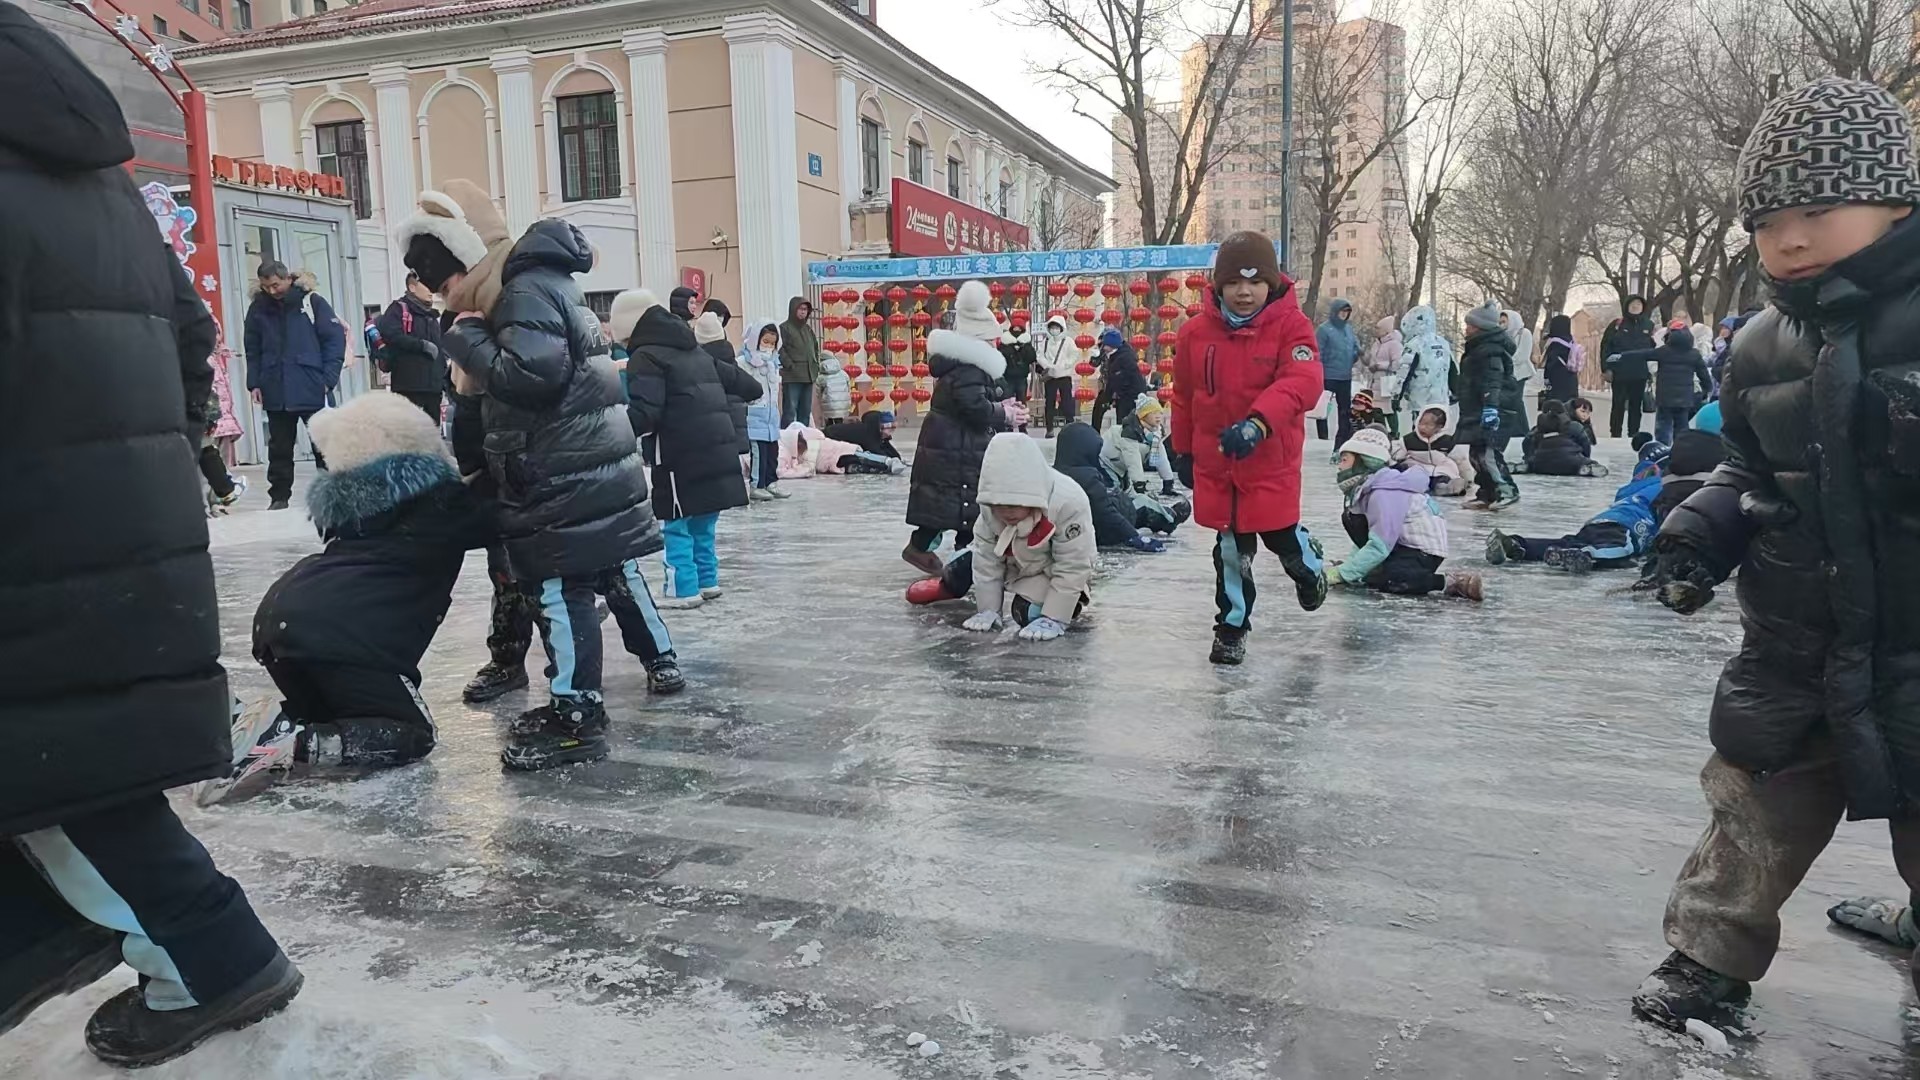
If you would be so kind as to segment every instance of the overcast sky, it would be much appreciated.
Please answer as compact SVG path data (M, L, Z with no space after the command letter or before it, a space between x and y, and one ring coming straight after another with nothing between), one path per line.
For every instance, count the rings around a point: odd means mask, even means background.
M1090 166L1110 174L1111 140L1101 127L1071 112L1066 98L1029 73L1033 59L1057 55L1055 41L1045 32L1008 26L986 0L879 0L879 22L886 30L950 76L985 94L1023 123ZM941 17L928 19L920 6L937 4Z

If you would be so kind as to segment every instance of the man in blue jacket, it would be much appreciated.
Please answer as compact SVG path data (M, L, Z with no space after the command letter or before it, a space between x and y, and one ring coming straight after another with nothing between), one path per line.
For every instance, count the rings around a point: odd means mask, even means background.
M345 355L345 332L328 301L293 281L285 264L267 259L258 268L259 287L246 316L244 333L247 385L255 404L265 410L268 420L268 462L269 510L288 508L293 480L293 452L299 425L306 422L326 405L328 393L337 386ZM315 463L325 465L316 450Z
M1352 306L1347 299L1334 299L1329 306L1326 320L1318 327L1316 335L1320 360L1323 367L1325 390L1333 394L1337 428L1333 441L1336 446L1343 445L1354 435L1350 413L1353 367L1360 353L1360 342L1351 324ZM1325 440L1328 435L1328 421L1322 418L1317 423L1318 437Z

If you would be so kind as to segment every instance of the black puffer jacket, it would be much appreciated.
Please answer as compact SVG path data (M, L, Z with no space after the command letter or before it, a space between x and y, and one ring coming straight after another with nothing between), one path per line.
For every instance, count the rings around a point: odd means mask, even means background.
M356 467L319 473L307 495L309 514L328 546L298 562L267 589L253 623L253 656L264 663L269 658L337 663L403 675L419 685L418 665L448 609L466 551L487 545L493 534L491 508L460 479L454 466L440 457L395 452Z
M929 335L929 365L936 382L912 465L911 488L906 519L911 526L940 530L973 529L978 517L977 487L981 462L993 434L1010 428L999 404L1003 396L1004 358L991 344L947 330L937 330Z
M865 451L884 457L897 459L901 457L890 436L882 430L884 425L892 422L892 415L875 409L861 415L858 420L841 421L826 426L822 432L824 437L853 444Z
M1102 388L1109 396L1114 408L1121 417L1131 414L1140 397L1149 393L1150 388L1144 375L1140 373L1138 355L1131 345L1123 341L1101 362Z
M1579 476L1591 463L1592 437L1587 426L1570 416L1562 402L1550 398L1542 409L1536 427L1523 439L1523 452L1528 471L1534 474L1558 476Z
M1461 363L1460 414L1455 433L1456 441L1463 443L1491 442L1523 435L1527 430L1522 383L1512 377L1512 359L1517 346L1505 330L1495 329L1481 332L1466 340ZM1499 410L1497 430L1482 432L1481 414L1487 406Z
M0 837L35 830L141 796L221 774L230 767L230 699L220 657L219 609L196 456L212 380L213 322L169 249L156 237L153 218L121 165L134 156L127 129L113 95L66 47L14 4L0 7L0 210L0 505L8 509L0 537L0 746Z
M1690 330L1672 329L1658 348L1632 354L1655 368L1653 397L1656 408L1689 408L1705 402L1712 393L1713 381L1704 358L1697 351Z
M728 396L755 401L762 391L759 382L730 362L722 362L699 346L689 325L657 305L641 315L629 339L628 383L632 426L649 440L654 483L654 513L663 521L705 515L748 504Z
M1677 544L1700 555L1720 580L1739 567L1737 591L1745 634L1740 652L1726 665L1717 689L1709 729L1715 749L1744 769L1770 772L1802 760L1809 739L1824 731L1839 754L1851 819L1909 815L1920 800L1920 586L1920 360L1920 220L1909 218L1883 239L1810 281L1777 288L1773 306L1754 318L1734 339L1721 396L1728 459L1701 489L1670 514L1657 542L1664 561L1678 558Z
M375 322L385 348L381 368L389 374L389 388L398 393L429 393L442 390L447 377L441 352L442 333L439 313L409 294L394 301Z
M1659 494L1653 504L1656 525L1662 524L1675 508L1703 486L1715 470L1728 457L1722 436L1688 428L1677 432L1670 448L1665 467L1666 475Z
M1072 478L1086 494L1093 514L1097 546L1124 545L1139 535L1134 523L1136 514L1131 498L1114 483L1101 461L1104 444L1101 435L1086 423L1077 421L1062 427L1057 438L1054 469Z
M751 453L751 443L748 437L747 410L746 402L750 399L741 396L737 391L739 381L729 379L729 386L734 387L727 392L729 414L736 432L735 453L740 454ZM736 372L741 372L736 355L727 342L722 341L700 343L700 348L715 360L716 364L731 368Z
M511 251L504 265L502 293L488 319L462 319L447 332L443 348L464 370L486 374L487 388L481 406L486 461L498 488L501 533L515 578L524 582L593 574L663 548L661 529L648 503L645 473L606 341L573 276L592 268L592 249L574 226L550 218L534 224Z
M1639 300L1643 310L1637 314L1625 314L1609 325L1602 335L1600 356L1603 366L1614 379L1624 381L1645 381L1649 376L1649 370L1643 359L1636 359L1609 366L1605 362L1609 357L1654 348L1655 327L1652 317L1645 309L1644 298L1634 295L1627 298L1627 307Z

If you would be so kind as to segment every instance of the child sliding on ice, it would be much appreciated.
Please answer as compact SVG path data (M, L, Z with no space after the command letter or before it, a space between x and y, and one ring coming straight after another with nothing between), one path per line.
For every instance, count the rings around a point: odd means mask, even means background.
M1332 583L1373 588L1386 593L1417 596L1440 590L1446 596L1481 601L1484 586L1479 574L1438 572L1450 550L1445 519L1430 495L1432 475L1422 466L1409 462L1392 463L1392 442L1384 427L1363 428L1337 450L1337 482L1347 501L1342 525L1360 550L1343 562L1328 564Z
M1194 492L1194 520L1219 532L1214 554L1217 616L1211 662L1230 665L1243 663L1256 592L1252 571L1256 547L1264 543L1294 582L1300 607L1311 612L1323 604L1327 587L1320 546L1300 523L1300 484L1306 413L1321 397L1324 374L1316 352L1315 329L1300 308L1291 280L1280 273L1272 240L1254 231L1230 235L1217 251L1211 287L1204 293L1203 312L1180 327L1176 348L1171 440L1181 481Z
M1630 566L1650 548L1658 526L1653 505L1662 488L1664 448L1648 443L1642 461L1627 484L1618 489L1611 506L1587 521L1577 532L1557 537L1526 537L1493 530L1486 544L1486 560L1495 566L1509 562L1539 562L1578 574L1595 569Z

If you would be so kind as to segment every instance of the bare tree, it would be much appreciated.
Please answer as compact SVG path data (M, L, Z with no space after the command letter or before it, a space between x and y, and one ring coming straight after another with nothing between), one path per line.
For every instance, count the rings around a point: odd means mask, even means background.
M1131 161L1137 180L1137 204L1129 210L1137 213L1144 244L1182 243L1211 170L1239 147L1233 117L1246 106L1235 92L1249 56L1274 22L1271 8L1254 0L992 0L1010 24L1043 30L1064 44L1062 56L1038 69L1051 85L1070 95L1072 111L1111 131L1119 151ZM1155 88L1175 78L1184 84L1186 108L1172 109L1155 105ZM1170 147L1163 161L1154 152L1155 146Z
M1844 78L1874 81L1910 102L1920 85L1920 27L1916 27L1916 4L1911 0L1780 0L1798 27L1806 46L1826 70Z
M1105 215L1098 201L1084 198L1069 198L1056 206L1050 204L1046 212L1036 212L1031 227L1039 249L1044 251L1100 248Z
M1411 281L1403 303L1409 308L1420 304L1424 287L1435 277L1435 241L1441 208L1460 179L1468 136L1486 116L1485 67L1480 61L1480 17L1471 4L1437 4L1418 28L1427 60L1414 76L1413 95L1424 104L1409 132L1410 152L1391 154L1389 163L1407 196L1409 211L1409 239L1413 261Z

